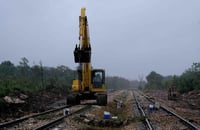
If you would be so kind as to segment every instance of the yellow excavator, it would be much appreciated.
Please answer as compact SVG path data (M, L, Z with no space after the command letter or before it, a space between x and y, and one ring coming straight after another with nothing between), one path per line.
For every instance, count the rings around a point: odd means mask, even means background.
M81 99L82 100L96 100L97 105L107 105L107 96L105 82L105 71L102 69L93 69L91 65L91 48L89 35L89 31L87 17L85 14L85 8L81 8L81 14L79 17L79 44L75 46L74 53L74 59L75 63L78 63L79 65L77 68L77 79L73 80L72 84L71 93L67 95L67 104L72 105L80 104Z

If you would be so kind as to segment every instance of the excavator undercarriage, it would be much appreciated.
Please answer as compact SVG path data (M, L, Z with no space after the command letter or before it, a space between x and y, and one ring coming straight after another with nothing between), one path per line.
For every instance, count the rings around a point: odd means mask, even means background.
M100 94L95 93L83 94L76 93L72 93L68 95L67 100L67 104L73 105L77 105L81 103L81 100L96 100L96 103L92 103L94 104L103 106L107 105L107 94L103 94L99 93Z

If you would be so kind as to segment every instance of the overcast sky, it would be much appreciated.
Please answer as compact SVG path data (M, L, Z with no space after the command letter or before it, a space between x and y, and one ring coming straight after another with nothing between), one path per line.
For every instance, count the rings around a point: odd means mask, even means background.
M92 64L94 68L104 68L109 76L121 76L130 79L138 79L138 76L147 76L152 70L164 76L169 75L179 75L192 65L193 62L200 62L200 0L113 0L0 0L0 62L9 60L17 65L22 57L26 57L29 61L29 65L38 64L41 60L44 66L53 66L64 65L74 69L78 65L74 63L73 51L76 43L78 44L80 7L86 7L86 14L88 17L90 32L90 36L92 48Z

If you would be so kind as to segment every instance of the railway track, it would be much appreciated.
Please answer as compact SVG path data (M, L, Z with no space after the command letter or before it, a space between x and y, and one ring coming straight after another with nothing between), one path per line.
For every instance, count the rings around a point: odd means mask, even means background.
M7 122L0 123L0 130L4 130L29 129L40 129L44 128L47 126L51 126L54 125L56 123L62 122L64 118L68 117L66 116L63 116L63 109L68 108L70 108L70 111L75 108L76 110L72 110L75 111L71 113L67 116L72 116L71 115L76 113L77 110L78 113L78 109L82 107L89 106L95 105L96 102L92 101L88 102L87 101L83 101L82 100L81 105L72 106L73 105L65 105L58 108L56 108L46 111L39 113L29 115L12 120L11 120ZM113 92L110 92L110 94L111 96ZM50 118L52 118L51 120L50 122ZM78 106L82 106L80 107ZM80 111L82 111L81 109ZM45 127L45 123L46 125ZM50 125L51 123L52 125ZM44 126L42 126L43 124Z
M180 115L174 112L163 105L160 105L160 109L159 112L156 113L161 115L159 116L162 116L162 118L166 118L166 120L169 120L169 124L174 122L174 125L177 125L172 129L176 129L176 127L181 128L179 127L183 127L180 129L185 129L200 130L200 128L194 124L190 122L186 119ZM140 92L137 92L138 97L143 97L150 102L148 103L150 104L155 104L155 101L149 97ZM160 122L154 122L156 121L151 118L152 115L154 114L150 115L150 118L149 120L155 123L150 123L154 125L150 125L152 126L152 129L154 129L158 127L157 125L162 123ZM143 99L141 99L141 103L142 101L143 100L143 104L144 102L144 99ZM145 108L144 105L143 106L143 108ZM162 109L162 113L161 111ZM147 109L147 106L146 107ZM142 107L141 108L142 110Z
M67 117L82 111L86 109L92 105L78 105L76 106L66 105L55 109L49 110L44 112L31 115L23 117L18 119L12 120L8 122L5 122L0 124L0 128L1 130L5 130L28 129L35 129L37 130L46 128L52 126L54 126L54 124L64 121L62 120ZM66 108L68 108L70 109L70 113L68 115L64 115L62 110Z
M57 128L55 127L64 122L64 119L75 114L81 113L82 112L92 107L90 106L92 105L87 105L83 107L67 115L62 116L45 124L36 128L32 129L35 130L44 130L52 128L57 129Z
M189 129L200 130L199 126L196 126L187 120L183 118L179 115L171 111L167 108L165 106L161 105L159 110L155 110L151 113L148 112L148 104L155 104L155 101L151 98L138 91L131 91L125 90L127 91L121 91L116 94L108 94L112 97L107 98L112 102L118 101L117 103L121 104L121 102L125 104L126 108L117 108L120 110L124 109L125 111L129 111L129 118L136 120L133 122L130 120L123 118L123 125L119 127L123 128L127 126L125 126L125 122L130 122L126 124L129 125L128 129L136 128L137 129L146 129L151 130L160 129L187 130ZM102 108L94 105L93 106L94 102L82 102L81 105L71 106L66 105L59 108L36 114L24 117L11 121L0 124L0 130L33 129L33 130L54 129L73 129L85 127L85 119L91 119L87 118L87 114L93 117L94 114L96 116L93 121L96 121L97 125L92 126L91 124L86 127L95 128L99 128L98 123L103 119L99 118L103 112L108 110L112 115L115 111L109 110L107 106L106 109L103 106ZM66 115L63 115L63 109L68 108L70 109L70 113ZM86 115L86 118L79 118L82 115ZM134 106L127 106L131 103ZM169 126L177 126L175 127L167 127ZM131 115L134 111L134 113L131 117ZM79 115L76 115L76 114L82 113ZM112 125L107 127L113 127ZM88 109L92 107L93 109ZM76 119L81 119L77 121ZM112 104L111 106L110 108L112 108ZM103 111L99 113L99 111ZM83 111L88 110L85 112ZM171 124L169 123L174 122Z
M16 119L6 122L0 123L0 129L7 128L11 127L22 122L31 118L39 117L40 116L54 112L61 110L65 108L69 108L72 106L68 105L63 105L65 106L61 106L61 107L49 110L39 113L33 114L26 116Z
M138 110L140 114L140 116L144 117L145 118L143 124L144 125L143 127L140 122L140 125L137 125L137 129L144 129L153 130L153 129L152 125L147 117L146 112L145 114L144 110L141 105L139 101L138 102L138 97L136 95L134 91L132 91L134 102L135 100L136 106L133 104L134 109L136 114L138 115L136 116L139 116L137 111L135 110Z

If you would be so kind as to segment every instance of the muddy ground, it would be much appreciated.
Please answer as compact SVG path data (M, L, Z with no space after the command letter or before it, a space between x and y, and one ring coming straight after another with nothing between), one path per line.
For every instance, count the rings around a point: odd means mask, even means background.
M51 88L53 89L47 89L36 93L24 92L17 90L16 91L14 95L12 95L17 102L18 103L8 103L9 99L9 97L6 102L4 98L0 98L0 123L3 122L8 121L12 119L17 118L33 113L39 112L50 109L54 106L51 104L60 105L54 103L57 102L66 98L67 93L67 89L55 88ZM156 90L158 91L146 91L146 94L153 96L156 99L162 99L161 102L168 106L172 108L181 115L183 115L187 118L192 122L196 124L200 125L200 91L194 91L181 95L180 96L177 101L169 101L167 98L167 93L166 91L162 91ZM121 92L120 91L115 94L115 93L109 95L108 100L108 102L111 102L121 95ZM131 98L130 94L127 94L128 98L129 97L125 105L126 106L131 106ZM108 109L109 105L104 109L96 111L91 112L92 114L96 113L95 114L99 113L102 115L103 111ZM128 112L128 115L131 115L132 109L128 110L128 108L126 108L126 112ZM135 124L133 122L133 125L125 125L126 127L131 126L129 127L134 128ZM125 127L120 128L125 130ZM99 114L98 116L95 117L99 117ZM113 110L110 111L113 112ZM196 115L198 116L193 116Z
M60 100L64 100L66 97L67 89L61 88L50 88L52 89L48 89L37 92L32 93L30 92L25 92L18 90L16 90L14 94L11 96L7 96L0 98L0 122L4 122L14 118L18 118L22 116L24 116L31 113L35 113L51 109L53 103L54 103Z
M168 93L167 91L159 90L152 90L150 91L146 91L145 93L152 97L154 97L155 100L159 101L164 105L171 109L190 121L191 122L199 126L200 128L200 90L191 91L187 93L183 94L178 94L176 100L168 100Z
M177 98L174 100L168 100L168 92L164 90L153 90L149 91L145 91L145 93L149 95L154 97L156 101L158 99L160 99L164 101L168 101L166 102L172 106L177 106L175 107L179 106L185 108L187 108L193 110L200 110L200 90L196 90L188 92L189 93L181 94L177 94Z

